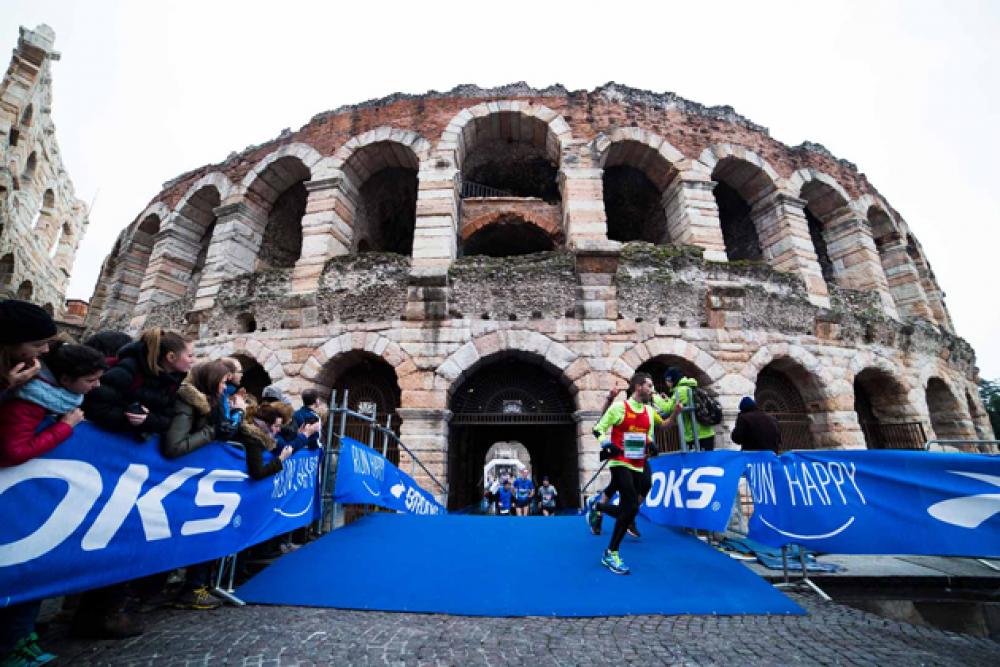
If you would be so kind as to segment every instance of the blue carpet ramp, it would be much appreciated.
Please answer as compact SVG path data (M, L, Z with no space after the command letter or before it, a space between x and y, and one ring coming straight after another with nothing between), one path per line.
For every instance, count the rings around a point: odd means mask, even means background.
M449 515L421 517L380 513L361 519L279 559L237 591L237 595L250 603L479 616L551 616L576 617L651 614L805 614L802 608L739 563L686 534L640 520L641 539L626 538L620 553L633 572L628 576L614 575L599 563L609 538L608 529L601 537L591 535L582 517L496 517Z

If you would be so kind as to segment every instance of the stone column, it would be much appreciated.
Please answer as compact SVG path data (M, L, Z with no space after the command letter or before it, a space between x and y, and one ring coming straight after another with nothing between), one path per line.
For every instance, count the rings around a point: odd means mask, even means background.
M751 215L756 226L764 258L771 266L780 271L798 274L805 282L809 299L814 304L824 307L830 306L828 289L820 268L808 227L804 212L806 201L778 191L773 191L766 194L751 205Z
M192 310L198 312L210 310L213 306L222 282L232 277L254 271L267 220L266 211L247 200L214 208L216 226L208 252L205 266Z
M576 317L584 321L584 330L593 333L612 333L616 331L618 314L617 289L614 280L618 265L620 244L605 240L603 242L593 241L588 242L589 249L577 248L575 255L577 277L579 282L577 288Z
M848 289L877 292L885 312L892 317L898 317L898 312L892 298L868 221L846 206L830 214L823 222L823 234L838 286Z
M564 168L559 171L558 181L562 198L562 226L566 239L567 247L571 249L593 247L607 242L607 223L603 197L603 170L596 168Z
M136 312L138 316L133 324L141 326L141 320L153 310L156 306L183 298L190 292L192 275L201 246L201 241L206 229L178 212L161 222L161 229L153 238L153 245L138 296Z
M932 314L926 297L920 283L920 277L908 254L905 240L899 233L894 233L885 239L879 248L881 262L889 288L900 316L921 318L931 320Z
M703 247L705 259L715 261L726 261L727 257L717 204L713 192L715 183L711 181L692 179L681 176L672 181L665 189L661 197L667 222L669 236L673 243Z
M447 477L449 422L452 415L451 411L444 409L422 408L400 408L396 410L401 420L400 440L404 443L435 478L444 485L450 485L450 481ZM403 471L411 475L420 486L434 495L443 505L447 505L447 495L428 476L406 451L401 449L399 467Z
M411 266L405 314L408 320L434 320L446 318L448 312L447 295L448 269L456 256L461 202L458 187L458 172L450 159L432 158L421 163L418 175L418 187L414 236Z
M341 174L327 179L309 181L305 183L308 194L305 214L302 220L302 251L292 273L292 293L309 293L317 290L324 265L330 257L349 254L352 241L354 212L356 208L357 194Z

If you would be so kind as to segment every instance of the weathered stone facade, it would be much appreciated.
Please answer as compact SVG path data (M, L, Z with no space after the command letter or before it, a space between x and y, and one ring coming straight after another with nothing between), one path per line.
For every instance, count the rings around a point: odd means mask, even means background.
M58 317L65 315L64 299L76 251L88 224L87 206L75 197L72 182L63 165L51 116L52 94L51 62L60 58L54 47L54 33L48 26L40 25L34 31L21 27L18 42L0 88L0 295L21 298L41 305Z
M670 94L655 94L610 84L593 91L536 90L517 84L492 91L469 86L420 96L397 95L318 115L303 128L173 179L121 235L102 272L88 320L91 329L126 323L134 330L155 323L196 333L203 354L243 354L293 395L312 385L350 389L400 418L402 438L452 490L452 505L467 502L485 448L497 441L523 441L538 467L571 494L598 466L591 426L607 390L639 369L678 365L718 395L726 413L719 444L726 445L740 397L755 394L785 418L793 446L844 447L886 446L898 431L922 430L926 439L993 437L975 388L974 351L954 333L942 294L921 248L903 219L854 167L812 143L789 148L728 108L706 108Z

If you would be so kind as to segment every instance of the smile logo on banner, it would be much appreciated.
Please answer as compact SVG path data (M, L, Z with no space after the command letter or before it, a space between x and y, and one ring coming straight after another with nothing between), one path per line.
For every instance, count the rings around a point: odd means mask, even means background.
M927 512L934 518L946 523L961 527L974 529L1000 512L1000 492L990 494L978 494L954 498L936 503L927 508ZM953 474L975 479L1000 488L1000 476L960 471L947 471Z
M406 489L405 485L398 483L391 487L390 492L395 498L399 499L405 491Z

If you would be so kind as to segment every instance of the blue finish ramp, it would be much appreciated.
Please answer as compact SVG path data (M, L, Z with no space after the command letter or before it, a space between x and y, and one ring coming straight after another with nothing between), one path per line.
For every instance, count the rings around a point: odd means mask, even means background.
M592 536L582 516L504 517L449 515L420 517L379 513L363 518L277 560L236 592L239 597L251 603L388 611L440 613L475 616L551 616L576 617L651 614L805 614L802 608L742 565L683 532L654 525L640 518L641 539L626 537L620 552L633 573L627 576L614 575L599 563L609 538L610 518L603 536Z

